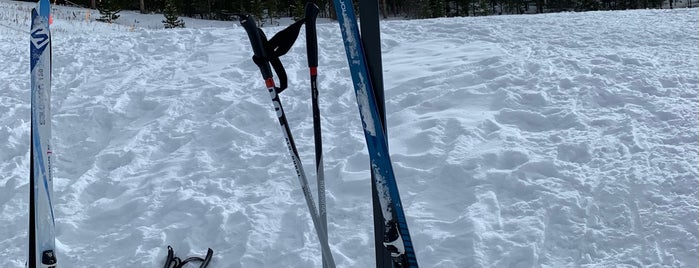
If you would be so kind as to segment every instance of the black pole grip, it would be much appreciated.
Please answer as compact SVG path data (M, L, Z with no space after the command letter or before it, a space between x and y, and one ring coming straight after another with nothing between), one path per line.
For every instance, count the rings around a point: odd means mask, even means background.
M251 15L240 15L240 22L243 27L246 31L253 49L254 55L253 59L258 66L262 75L264 79L268 79L273 77L273 74L269 64L269 61L265 51L263 40L260 31L262 31L258 28L254 19Z
M316 18L319 12L318 6L312 2L306 2L305 11L306 37L307 51L308 63L309 67L318 67L318 52L317 41L316 22Z

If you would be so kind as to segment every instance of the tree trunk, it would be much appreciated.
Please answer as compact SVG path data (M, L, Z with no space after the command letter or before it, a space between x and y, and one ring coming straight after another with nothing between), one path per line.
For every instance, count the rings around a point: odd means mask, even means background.
M537 6L537 13L544 13L544 1L542 0L538 0L536 4Z
M145 14L146 12L145 7L144 0L140 0L140 10L141 14Z
M91 0L91 9L96 9L96 0Z

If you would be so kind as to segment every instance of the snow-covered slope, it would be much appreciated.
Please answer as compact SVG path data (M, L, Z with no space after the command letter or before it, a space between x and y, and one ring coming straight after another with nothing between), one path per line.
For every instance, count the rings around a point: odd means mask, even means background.
M697 8L442 19L382 22L382 39L390 145L401 193L420 264L424 267L699 267L699 97L699 40ZM88 23L76 16L56 15L53 26L53 128L58 255L63 267L162 267L167 245L173 245L179 256L203 255L209 246L215 250L212 267L321 267L320 248L269 99L257 69L244 30L236 24L188 20L193 29L157 30L157 20L130 12L126 18L156 23L143 25ZM320 58L319 83L324 132L330 244L339 267L372 267L374 263L368 159L338 26L332 22L318 24ZM28 3L0 1L0 226L0 267L23 267L26 258L29 146ZM304 38L283 58L291 86L281 95L307 171L313 169L312 127ZM55 7L54 14L71 14L79 9ZM268 35L282 28L265 28Z

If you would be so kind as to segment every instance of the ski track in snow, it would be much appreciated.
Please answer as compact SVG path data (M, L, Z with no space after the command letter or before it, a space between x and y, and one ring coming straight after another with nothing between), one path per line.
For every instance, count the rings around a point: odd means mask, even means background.
M390 147L397 179L419 262L425 267L699 267L699 155L698 100L699 78L699 41L697 9L678 9L462 18L382 22L382 39ZM55 7L53 31L53 100L54 187L59 261L66 267L161 267L170 244L180 257L205 254L207 246L214 249L213 267L320 267L321 263L319 244L267 93L256 66L244 30L235 23L188 20L188 29L162 30L145 26L162 18L126 12L124 26L81 21L81 9ZM328 197L329 240L338 267L373 267L369 162L338 24L319 23L319 79ZM23 267L26 258L29 146L29 111L28 14L32 4L0 0L0 129L0 185L0 243L0 267ZM289 78L289 88L280 96L310 180L315 186L310 89L303 37L283 59ZM270 27L264 29L269 36L282 28ZM130 20L141 23L131 31Z

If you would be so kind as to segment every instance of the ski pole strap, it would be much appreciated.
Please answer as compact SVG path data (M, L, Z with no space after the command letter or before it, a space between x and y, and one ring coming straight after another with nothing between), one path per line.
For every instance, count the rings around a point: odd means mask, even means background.
M198 268L206 268L211 260L213 253L213 249L209 248L205 257L204 258L198 257L190 257L184 260L182 260L174 255L174 251L172 247L168 245L168 253L164 268L180 268L184 267L188 263L198 261L203 263Z
M281 93L288 85L286 73L280 58L288 52L295 42L299 34L301 26L305 23L306 19L302 19L294 23L276 34L268 40L262 29L258 28L252 16L250 15L240 15L240 22L246 31L250 40L254 53L253 60L260 70L264 79L268 79L273 77L271 66L278 77L279 81L279 86L275 87L276 93Z

